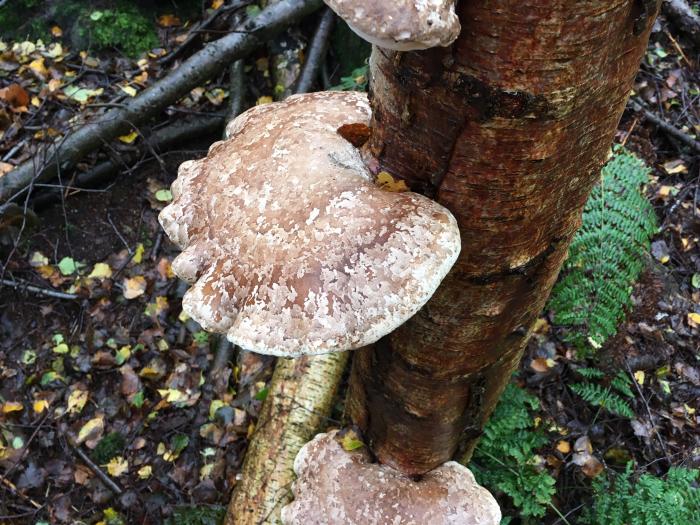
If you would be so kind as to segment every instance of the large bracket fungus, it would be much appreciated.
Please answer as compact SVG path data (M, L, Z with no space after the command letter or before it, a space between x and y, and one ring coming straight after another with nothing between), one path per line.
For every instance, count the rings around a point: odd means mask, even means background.
M370 110L365 93L326 92L291 97L284 102L255 107L234 120L228 127L229 140L213 144L206 159L184 163L172 188L174 201L161 212L160 221L169 237L184 250L172 263L176 274L193 285L183 299L183 309L209 331L227 334L229 340L245 349L261 353L286 356L310 355L353 349L373 343L413 316L434 292L459 255L460 239L456 221L446 209L420 194L389 192L375 185L356 148L336 131L345 124L369 124Z
M388 1L366 0L324 0L326 4L345 20L352 29L365 40L380 47L400 51L416 50L449 45L457 38L460 32L460 23L454 9L455 0L398 0Z
M296 499L282 510L282 522L286 525L366 525L370 524L413 525L499 525L501 518L500 508L491 494L477 483L469 469L454 461L447 462L426 474L420 481L415 481L389 466L371 462L365 447L349 452L339 442L337 430L326 434L319 434L300 451L295 460L294 469L298 477L293 487Z

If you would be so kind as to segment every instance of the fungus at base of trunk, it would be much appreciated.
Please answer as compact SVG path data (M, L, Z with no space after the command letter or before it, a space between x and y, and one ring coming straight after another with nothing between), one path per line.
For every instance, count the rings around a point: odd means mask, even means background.
M499 525L501 512L493 496L476 482L470 470L459 463L450 461L424 475L420 481L414 481L388 466L370 462L369 455L364 448L348 453L338 441L337 430L324 434L319 434L300 451L294 463L294 469L298 477L293 486L295 501L282 509L282 523L286 525Z

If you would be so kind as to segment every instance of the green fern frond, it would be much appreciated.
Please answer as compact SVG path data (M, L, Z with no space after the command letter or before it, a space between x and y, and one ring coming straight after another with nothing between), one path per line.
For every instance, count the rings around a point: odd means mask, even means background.
M555 480L546 470L542 470L532 464L532 458L536 455L536 451L548 443L548 439L541 430L534 428L534 419L532 411L539 408L539 400L517 386L509 384L486 427L482 438L469 465L479 482L495 493L507 494L521 517L543 517L555 492Z
M605 372L599 369L595 368L580 368L576 370L579 374L588 379L601 379L605 377Z
M674 467L669 470L665 480L649 474L643 474L634 482L633 477L633 464L630 462L622 473L613 476L609 479L602 475L593 482L594 501L583 514L582 523L589 525L680 525L700 524L700 488L696 487L700 476L700 471Z
M632 288L644 267L644 254L648 252L650 238L657 230L656 219L653 209L643 194L643 187L648 181L648 169L643 162L622 147L616 147L612 158L602 170L601 182L594 188L584 210L582 226L572 242L562 275L552 293L549 303L556 324L569 328L566 340L581 350L599 347L617 331L617 327L624 317L626 308L630 306Z
M625 417L630 418L634 418L634 413L628 402L619 395L611 390L612 386L606 388L598 384L592 383L573 383L568 387L585 401L592 405L601 407L610 412Z

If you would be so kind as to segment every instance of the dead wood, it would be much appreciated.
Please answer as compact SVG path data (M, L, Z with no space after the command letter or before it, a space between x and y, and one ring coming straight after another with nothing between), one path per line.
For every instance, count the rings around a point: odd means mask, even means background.
M700 17L690 7L685 0L665 0L662 5L662 11L666 18L685 36L692 41L694 45L700 47Z
M31 159L10 172L0 179L0 202L4 202L22 193L36 182L46 182L60 173L70 171L88 153L108 142L155 117L168 106L202 83L218 74L235 60L243 57L291 24L319 8L322 0L284 0L268 7L256 17L243 24L240 30L209 44L205 48L193 55L165 77L155 83L139 95L108 111L64 138L39 152Z

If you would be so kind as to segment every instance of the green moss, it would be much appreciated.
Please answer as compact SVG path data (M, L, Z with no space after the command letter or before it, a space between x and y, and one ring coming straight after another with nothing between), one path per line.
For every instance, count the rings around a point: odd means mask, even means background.
M136 7L127 3L120 3L109 9L96 9L82 15L80 27L81 37L89 40L91 46L96 49L118 48L128 55L134 57L160 44L155 28L154 21L150 19Z
M0 34L5 39L28 39L33 40L40 39L48 39L50 35L49 29L47 25L38 15L40 10L35 9L41 5L41 0L10 0L0 8Z
M118 432L111 432L103 437L92 452L92 459L99 465L106 464L111 459L121 454L126 444L124 436Z
M223 521L226 511L224 507L218 506L195 506L183 505L175 508L172 516L165 520L164 525L220 525Z

